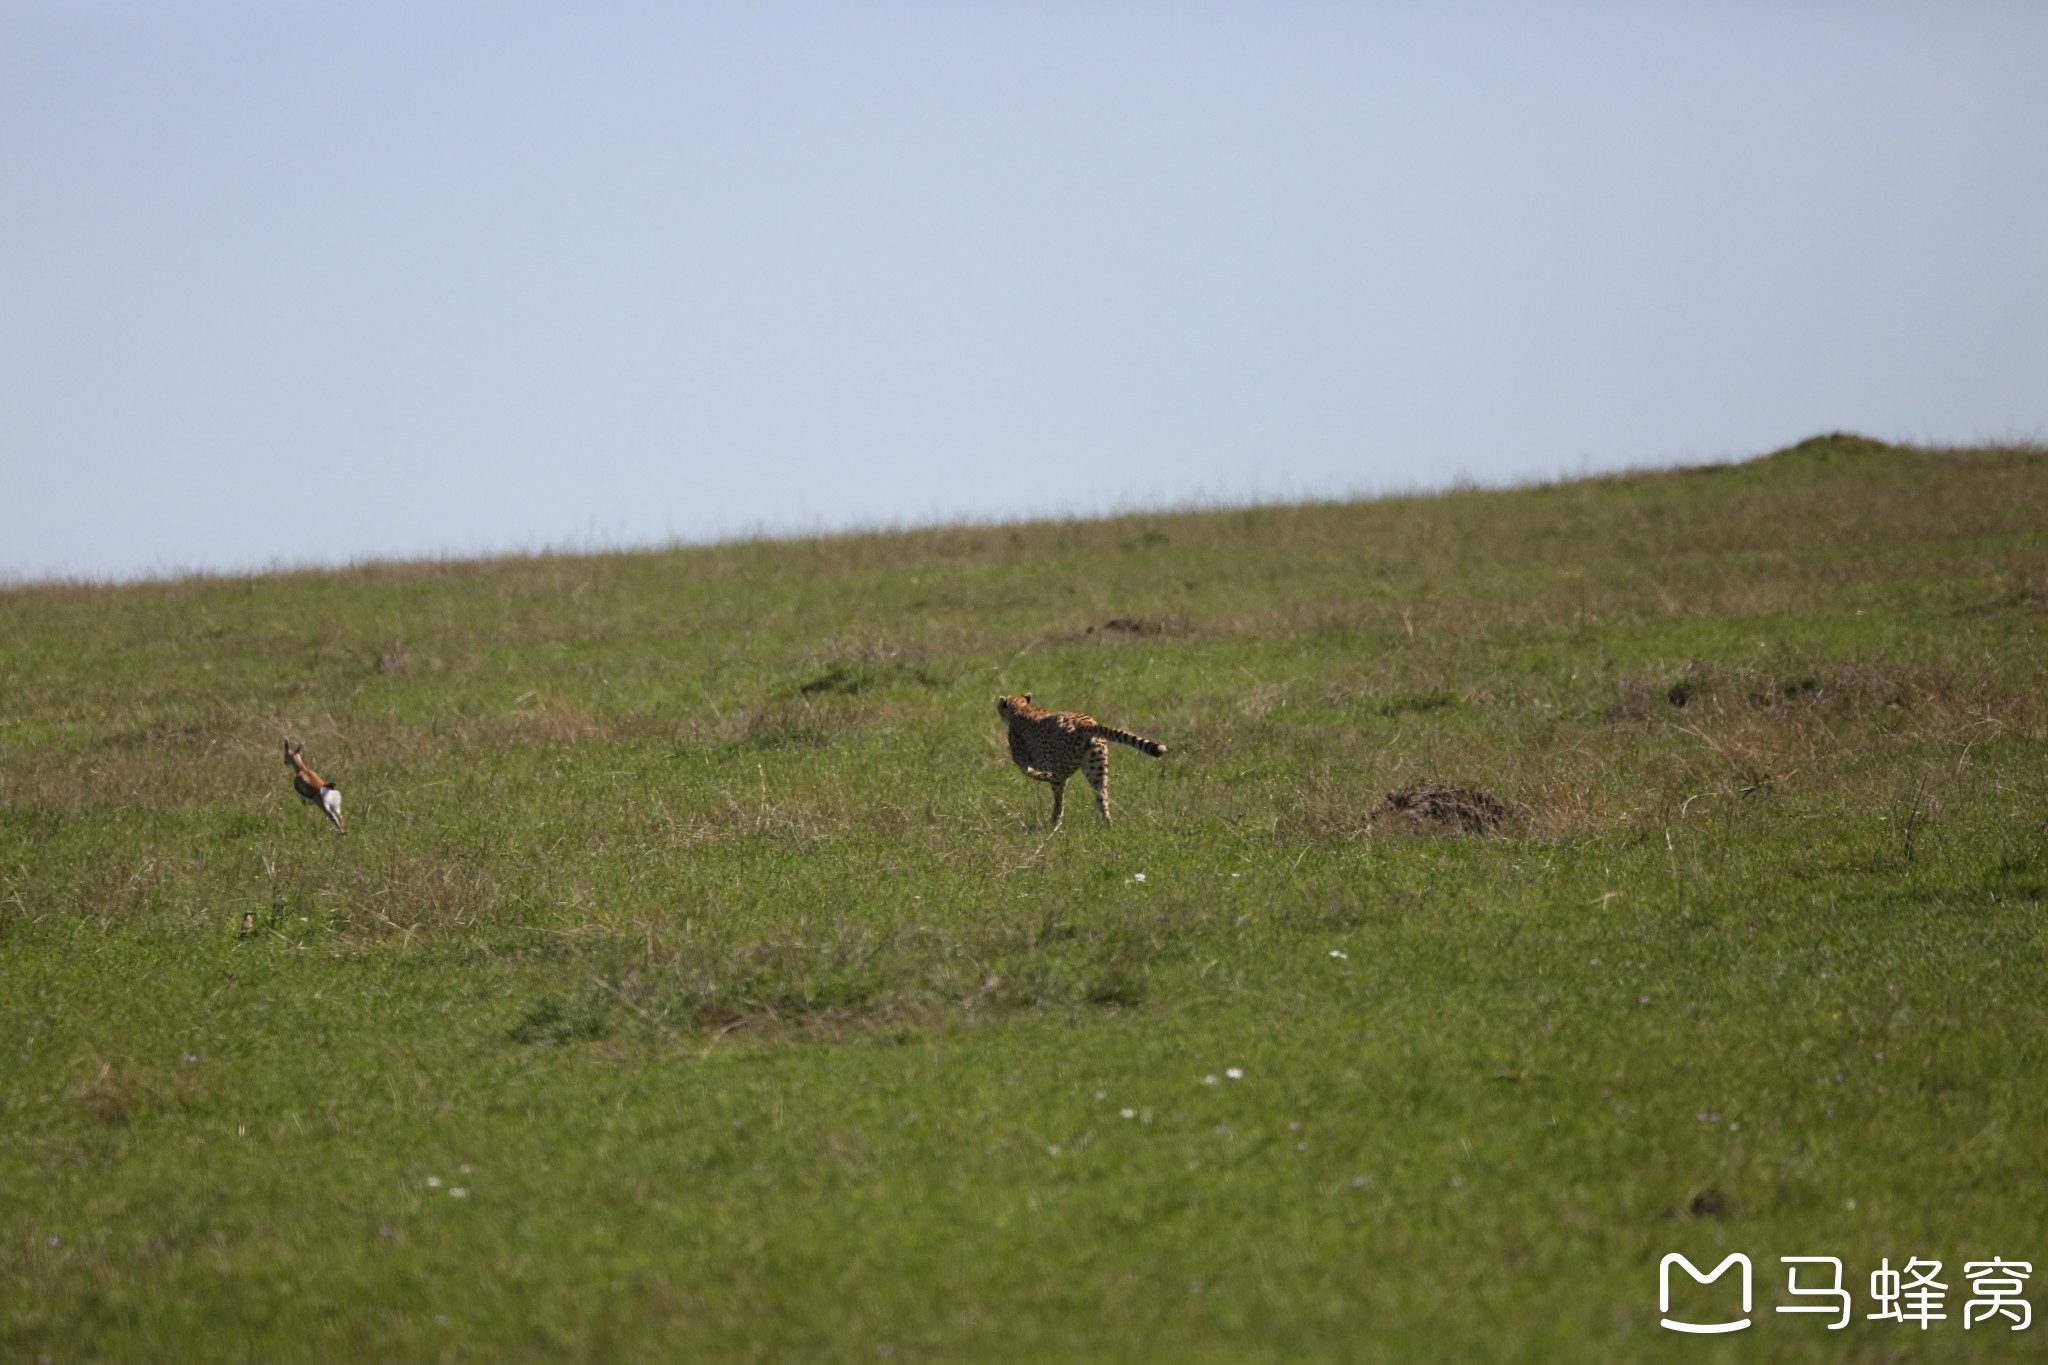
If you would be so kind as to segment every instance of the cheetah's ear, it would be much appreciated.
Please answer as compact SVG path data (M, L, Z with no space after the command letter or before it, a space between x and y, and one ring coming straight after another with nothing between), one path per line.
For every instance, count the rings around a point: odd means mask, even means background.
M1028 693L1022 694L1023 701L1028 704L1032 703L1032 694L1027 692Z

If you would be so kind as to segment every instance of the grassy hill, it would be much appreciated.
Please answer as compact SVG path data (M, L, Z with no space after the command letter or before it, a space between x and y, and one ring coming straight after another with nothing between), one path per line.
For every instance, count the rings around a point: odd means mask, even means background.
M1510 491L568 557L0 591L0 1359L993 1360L2011 1359L2048 1327L1962 1326L1966 1260L2048 1261L2048 998L2048 451L1903 449L1829 436L1750 463ZM1024 690L1168 743L1164 760L1113 750L1109 829L1077 780L1056 835L1047 790L1009 766L992 699ZM1670 1252L1756 1263L1756 1325L1718 1340L1658 1328L1658 1261ZM1872 1269L1940 1258L1949 1318L1926 1329L1865 1320ZM1842 1257L1857 1321L1784 1314L1786 1255ZM290 792L284 738L345 793L345 838ZM1418 795L1459 787L1469 820Z

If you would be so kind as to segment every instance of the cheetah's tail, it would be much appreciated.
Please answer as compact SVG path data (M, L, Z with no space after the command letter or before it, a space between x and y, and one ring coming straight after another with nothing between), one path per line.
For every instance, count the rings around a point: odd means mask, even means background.
M1097 725L1090 733L1105 739L1135 748L1153 757L1163 756L1166 752L1166 746L1128 731L1106 726Z

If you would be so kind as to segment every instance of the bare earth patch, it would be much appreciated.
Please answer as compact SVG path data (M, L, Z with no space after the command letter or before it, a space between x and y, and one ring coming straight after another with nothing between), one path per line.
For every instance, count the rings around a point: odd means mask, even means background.
M1184 637L1194 634L1192 626L1184 618L1176 617L1166 618L1137 616L1114 616L1104 621L1087 625L1080 633L1078 638L1102 641L1139 639L1166 636Z
M1387 794L1384 800L1367 815L1367 825L1375 828L1391 825L1424 832L1484 834L1497 832L1512 814L1507 803L1482 788L1456 786L1432 782L1417 782Z

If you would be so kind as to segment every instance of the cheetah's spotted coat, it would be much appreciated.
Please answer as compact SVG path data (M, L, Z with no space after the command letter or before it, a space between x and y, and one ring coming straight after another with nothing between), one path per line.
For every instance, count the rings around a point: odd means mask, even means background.
M1058 829L1063 813L1064 786L1077 770L1084 772L1106 824L1110 822L1107 782L1108 742L1125 744L1155 757L1164 755L1166 746L1124 730L1104 725L1080 712L1051 712L1033 705L1028 694L998 696L996 706L1006 725L1011 758L1027 777L1053 785L1053 828Z

